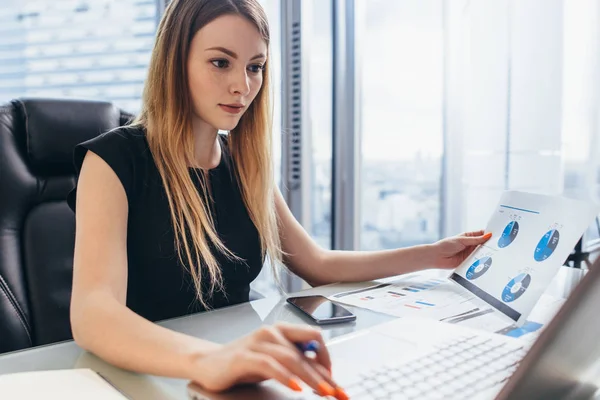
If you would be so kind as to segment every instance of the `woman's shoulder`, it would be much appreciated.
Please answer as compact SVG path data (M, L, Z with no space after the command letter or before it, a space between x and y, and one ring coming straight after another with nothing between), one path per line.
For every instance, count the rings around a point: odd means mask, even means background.
M122 126L108 131L86 142L82 143L83 145L91 143L105 143L117 146L122 146L129 147L133 149L137 147L143 148L148 147L146 137L146 132L144 126L134 125Z
M90 150L103 158L115 159L124 158L131 160L137 160L146 153L148 148L145 131L142 126L124 126L112 129L77 145L74 150L74 162L78 172L85 156L88 150Z
M113 129L75 146L73 153L73 159L76 173L79 177L87 151L91 151L103 159L116 174L123 186L130 203L135 199L141 177L139 175L148 169L144 167L150 159L149 150L144 127L132 125ZM69 193L67 200L70 207L75 211L75 199L77 187Z

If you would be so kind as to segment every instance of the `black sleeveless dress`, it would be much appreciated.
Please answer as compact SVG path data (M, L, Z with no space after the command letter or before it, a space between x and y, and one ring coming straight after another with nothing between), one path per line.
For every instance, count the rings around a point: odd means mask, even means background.
M175 249L175 240L166 193L149 148L144 129L137 127L122 127L80 144L74 148L74 163L79 174L86 153L89 149L102 158L114 171L120 180L127 196L129 213L127 235L128 271L127 306L138 314L152 321L162 320L205 310L196 298L188 266L180 264ZM249 301L249 285L258 276L263 264L258 233L245 207L233 169L233 161L227 145L228 139L226 135L219 135L222 146L222 157L218 166L209 171L210 188L214 203L211 210L217 233L227 248L244 261L232 261L219 252L213 251L222 271L224 291L215 291L212 297L204 296L210 308L218 308ZM76 187L68 196L68 205L75 211ZM189 171L199 189L199 182L191 167ZM208 281L207 270L203 268L203 283Z

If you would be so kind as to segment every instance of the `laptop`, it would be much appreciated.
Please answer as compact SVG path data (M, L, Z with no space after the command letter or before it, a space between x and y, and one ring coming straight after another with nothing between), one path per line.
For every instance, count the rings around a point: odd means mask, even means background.
M557 399L576 400L593 398L600 382L600 261L596 261L588 273L552 320L533 343L514 338L432 320L403 318L338 338L328 343L334 367L334 378L346 391L351 399L449 399L495 399L499 400L518 399ZM238 387L224 393L214 394L206 392L193 383L188 384L188 396L194 400L276 400L322 399L307 388L302 392L294 392L273 381L268 381L258 385Z

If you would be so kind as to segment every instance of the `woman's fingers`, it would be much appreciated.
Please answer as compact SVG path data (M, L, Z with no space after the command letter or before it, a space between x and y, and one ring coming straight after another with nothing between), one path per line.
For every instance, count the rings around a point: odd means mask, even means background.
M320 364L314 360L310 360L312 366L326 378L326 380L331 386L335 388L336 393L335 395L336 399L341 400L346 400L349 398L344 389L337 385L337 384L331 377L328 370Z
M472 237L468 236L460 237L459 240L464 246L476 246L484 243L492 237L492 233L491 232L482 236Z
M486 232L483 230L480 230L476 231L466 232L460 235L460 236L467 237L474 237L481 236Z
M335 396L335 388L337 385L329 383L331 380L324 376L313 367L307 358L296 350L287 346L275 343L262 342L258 346L256 351L266 354L273 358L293 374L303 381L320 395L324 395Z
M331 362L329 353L319 330L306 326L279 323L271 327L263 327L258 334L258 340L255 351L266 352L280 362L300 379L304 381L318 393L322 395L328 395L343 399L345 394L331 378ZM315 355L313 359L308 357L297 347L307 343L316 344Z
M331 371L332 365L330 356L320 331L311 327L288 324L281 324L281 323L274 326L290 343L306 343L314 340L319 343L319 349L315 352L316 356L316 360L328 370Z
M248 370L253 371L251 375L258 375L265 379L274 379L295 391L301 391L302 389L299 383L292 373L274 357L268 353L260 353L251 351L246 353L245 360L248 364Z

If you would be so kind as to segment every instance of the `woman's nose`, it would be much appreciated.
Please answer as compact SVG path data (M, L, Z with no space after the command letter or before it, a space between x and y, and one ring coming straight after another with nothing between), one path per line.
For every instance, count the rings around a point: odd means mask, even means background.
M248 76L245 70L242 72L238 72L234 75L230 90L231 90L232 94L236 94L244 96L248 94L250 90L250 86Z

